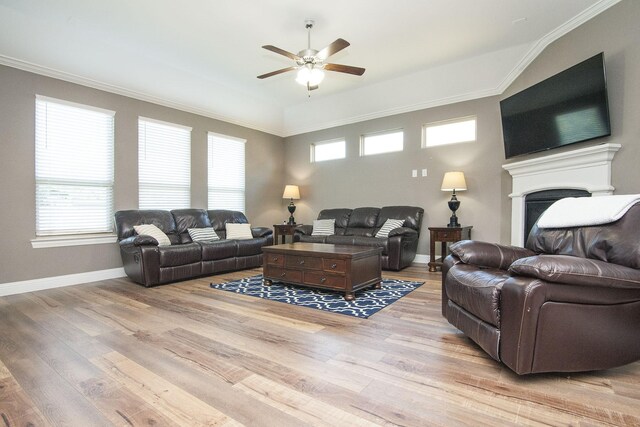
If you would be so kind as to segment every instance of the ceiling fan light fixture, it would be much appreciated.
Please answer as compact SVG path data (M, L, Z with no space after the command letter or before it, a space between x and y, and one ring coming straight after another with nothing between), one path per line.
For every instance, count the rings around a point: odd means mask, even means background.
M298 71L296 79L296 82L304 86L316 86L322 81L324 77L324 73L321 69L307 66L302 66Z

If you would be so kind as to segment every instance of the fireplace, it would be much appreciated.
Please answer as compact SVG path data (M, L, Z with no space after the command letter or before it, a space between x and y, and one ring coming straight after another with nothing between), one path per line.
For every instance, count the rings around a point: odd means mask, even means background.
M541 216L544 211L556 201L566 197L590 197L591 195L588 191L572 189L556 189L552 190L546 190L533 192L526 195L524 200L525 208L524 231L524 235L525 243L530 231L537 220Z
M511 245L524 246L525 240L525 199L527 195L542 191L562 189L567 190L579 190L589 193L595 197L603 195L613 194L614 188L611 184L611 163L615 154L620 148L620 144L608 143L522 161L505 164L502 168L509 172L512 177L512 192L509 196L512 200L511 227Z

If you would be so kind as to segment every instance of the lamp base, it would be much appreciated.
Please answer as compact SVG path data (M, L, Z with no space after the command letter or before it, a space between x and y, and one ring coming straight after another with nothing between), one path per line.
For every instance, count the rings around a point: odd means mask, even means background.
M294 225L296 224L295 219L293 215L296 209L296 207L292 200L288 206L288 211L290 212L290 216L288 221L288 225Z
M452 228L459 228L462 226L458 223L458 219L454 212L454 214L450 217L450 221L448 225L447 223L447 227Z
M452 195L451 199L448 203L449 208L452 212L452 216L450 217L450 221L447 227L452 228L459 228L460 224L458 223L458 219L456 215L456 212L460 205L460 201L458 201L454 191Z

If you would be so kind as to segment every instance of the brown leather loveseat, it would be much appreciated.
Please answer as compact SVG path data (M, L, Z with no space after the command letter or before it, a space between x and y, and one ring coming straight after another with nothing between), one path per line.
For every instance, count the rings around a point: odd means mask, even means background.
M421 225L424 212L422 208L410 206L388 206L380 208L371 207L327 209L320 211L317 220L335 220L335 234L326 236L313 236L313 225L298 226L295 231L294 241L343 245L371 246L382 248L382 268L388 270L400 270L412 264L416 255ZM388 219L395 219L404 221L401 226L391 230L387 237L380 238L375 236Z
M253 238L239 240L226 238L226 223L247 224L248 220L242 212L226 210L181 209L172 211L156 210L124 210L115 213L116 228L124 269L129 278L138 283L148 287L223 272L262 266L262 246L273 244L272 229L264 227L252 227L251 231ZM138 235L133 226L152 223L168 236L171 245L159 247L157 239L147 235ZM199 229L212 226L220 240L209 242L193 242L188 231L189 227Z
M445 317L495 359L502 362L518 374L599 370L620 366L640 359L640 204L636 204L620 219L610 224L568 228L532 228L525 248L521 248L473 241L462 241L451 245L451 255L444 260L442 278L442 312Z

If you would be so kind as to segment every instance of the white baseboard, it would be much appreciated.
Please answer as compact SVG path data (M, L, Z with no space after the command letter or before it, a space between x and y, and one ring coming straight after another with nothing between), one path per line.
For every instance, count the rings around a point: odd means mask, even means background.
M416 255L413 262L416 263L422 264L426 264L429 262L430 258L431 257L427 254L416 254Z
M4 283L0 284L0 296L4 296L67 286L122 277L126 276L123 267L111 269L73 274L51 277L21 281Z

